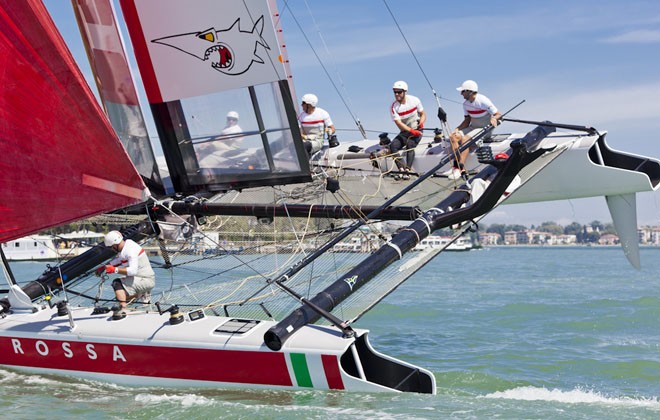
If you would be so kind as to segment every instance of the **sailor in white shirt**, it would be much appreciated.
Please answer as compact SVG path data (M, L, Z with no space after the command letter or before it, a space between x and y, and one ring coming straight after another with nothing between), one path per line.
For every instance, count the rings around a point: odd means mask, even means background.
M145 251L137 243L130 239L124 240L122 234L117 231L111 231L105 237L104 241L105 245L110 247L119 254L106 265L99 267L95 272L99 276L104 272L108 274L118 274L126 276L121 279L115 279L112 284L116 297L119 302L119 307L115 309L114 319L120 319L126 316L124 310L127 304L127 299L149 299L151 291L155 285L155 275Z
M399 170L405 174L401 175L403 179L410 179L408 174L411 170L415 155L415 149L422 137L422 131L426 119L426 115L420 99L412 95L407 94L408 86L406 82L402 81L398 81L393 84L393 91L395 99L390 108L391 116L400 133L394 138L390 144L390 151ZM397 152L402 149L405 149L405 163Z
M317 106L318 102L317 96L313 94L305 94L302 98L302 111L298 117L298 119L306 151L310 157L314 154L322 149L325 134L334 135L336 131L330 116L328 112Z
M451 146L455 160L452 168L448 171L442 174L451 179L459 179L465 171L464 164L470 150L466 149L459 154L455 152L459 147L480 132L482 128L486 127L490 124L497 127L501 114L489 98L482 94L478 93L478 86L476 82L472 80L466 80L460 87L456 88L461 94L465 100L463 104L464 114L464 119L454 131L450 135Z

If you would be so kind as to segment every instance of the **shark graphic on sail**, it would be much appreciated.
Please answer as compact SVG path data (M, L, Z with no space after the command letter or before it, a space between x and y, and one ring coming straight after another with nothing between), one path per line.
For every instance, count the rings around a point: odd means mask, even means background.
M216 30L212 28L202 31L168 36L152 40L151 42L169 46L206 62L210 62L212 68L227 75L239 75L247 72L254 63L265 64L258 51L259 48L270 49L267 43L262 36L264 25L264 17L260 16L254 24L251 31L241 31L241 20L240 16L228 29Z

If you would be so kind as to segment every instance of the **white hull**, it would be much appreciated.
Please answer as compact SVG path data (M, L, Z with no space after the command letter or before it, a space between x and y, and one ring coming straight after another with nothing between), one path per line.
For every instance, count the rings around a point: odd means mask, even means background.
M271 351L263 344L263 334L275 323L261 320L243 333L218 332L217 328L229 325L232 318L209 316L194 320L184 313L185 322L171 326L166 315L133 311L123 320L111 321L111 314L92 315L92 308L74 308L72 312L75 327L71 331L68 316L57 316L56 308L45 308L33 313L10 313L0 321L0 365L31 372L59 374L138 386L154 386L274 389L334 389L369 392L396 391L393 387L411 372L415 378L399 390L430 393L435 393L435 380L430 372L373 351L368 342L367 331L358 330L355 338L342 338L338 329L318 326L305 326L278 352ZM389 372L385 382L379 378L384 370Z

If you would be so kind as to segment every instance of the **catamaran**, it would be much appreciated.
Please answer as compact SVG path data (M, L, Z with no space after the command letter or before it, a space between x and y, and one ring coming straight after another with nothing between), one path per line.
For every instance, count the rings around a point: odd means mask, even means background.
M170 185L161 177L146 131L115 10L109 0L73 0L76 15L98 85L101 109L40 0L0 1L0 48L5 59L2 76L0 148L6 171L15 175L0 186L3 196L0 242L7 242L58 225L88 219L122 228L123 236L159 249L158 284L150 302L131 302L127 318L113 320L111 291L103 287L108 277L95 278L94 269L113 256L113 251L101 245L47 270L35 280L16 279L3 257L8 287L0 304L0 365L30 372L46 372L134 385L303 389L436 393L435 377L431 371L377 352L370 344L368 331L354 327L361 316L442 251L440 247L409 252L437 230L451 227L459 236L496 205L605 195L626 254L633 265L639 265L636 225L635 193L657 190L660 179L660 160L611 150L605 141L606 133L593 128L539 121L527 133L490 135L494 126L487 127L462 148L483 143L468 163L470 178L455 181L436 175L451 166L451 154L442 138L443 128L419 146L414 180L392 181L380 140L366 140L324 149L308 161L296 121L293 88L275 1L266 0L181 2L175 1L120 0L122 11L168 167ZM255 247L200 256L187 252L186 244L209 229L226 237L207 238L223 250L223 241L246 240ZM219 112L240 115L241 133L223 134L216 120ZM337 253L336 245L357 236L372 242L367 252Z

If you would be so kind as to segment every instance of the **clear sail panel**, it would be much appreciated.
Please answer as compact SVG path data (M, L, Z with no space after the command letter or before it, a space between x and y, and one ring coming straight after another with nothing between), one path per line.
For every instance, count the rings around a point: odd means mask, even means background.
M219 176L239 173L276 172L297 172L301 170L296 154L291 131L277 91L270 83L254 87L257 103L253 102L249 89L237 89L208 96L184 100L182 104L189 127L192 142L200 169Z
M179 141L179 148L184 159L185 168L191 185L212 189L215 185L219 189L241 185L262 185L264 180L272 181L280 177L298 176L303 175L303 160L298 157L302 150L296 145L285 107L279 83L274 82L245 88L234 89L204 96L180 100L182 116L181 126L188 128L179 132L184 138Z

